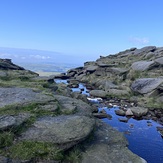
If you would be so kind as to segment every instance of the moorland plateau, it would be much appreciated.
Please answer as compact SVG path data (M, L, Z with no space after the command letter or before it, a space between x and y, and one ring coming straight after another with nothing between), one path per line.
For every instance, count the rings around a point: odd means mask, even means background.
M61 162L66 163L76 163L105 162L103 163L113 162L126 163L124 162L141 163L146 161L130 151L127 147L128 143L123 134L114 129L110 126L105 124L94 116L98 111L96 105L92 104L87 100L87 96L78 92L72 92L71 87L77 87L80 82L85 83L90 90L90 97L101 97L107 105L114 104L120 106L119 113L125 116L131 116L134 118L146 118L153 119L162 123L163 121L163 65L163 48L159 48L151 46L140 49L132 48L116 54L104 57L102 56L95 61L86 62L83 67L78 67L67 71L67 73L48 77L41 77L36 73L25 69L12 63L10 59L0 59L0 162L6 163L23 162L57 163ZM58 84L54 82L54 78L67 79L68 85L62 83Z

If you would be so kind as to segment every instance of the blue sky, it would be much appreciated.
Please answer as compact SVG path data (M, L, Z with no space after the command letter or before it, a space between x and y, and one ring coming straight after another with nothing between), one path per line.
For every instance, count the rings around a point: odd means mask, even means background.
M111 54L133 47L138 47L138 48L151 45L159 46L163 46L163 23L162 19L163 15L163 0L0 0L0 47L8 47L19 48L34 49L54 51L66 54L69 54L79 56L92 57Z

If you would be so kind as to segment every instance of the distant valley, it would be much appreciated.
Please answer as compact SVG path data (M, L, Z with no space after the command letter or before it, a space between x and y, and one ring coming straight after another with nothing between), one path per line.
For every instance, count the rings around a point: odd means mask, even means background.
M69 55L60 53L58 52L48 51L40 50L26 49L12 48L0 47L0 58L6 59L4 58L12 59L12 62L21 66L27 69L37 72L48 72L52 73L61 72L65 72L69 69L84 65L83 64L84 60L79 57Z

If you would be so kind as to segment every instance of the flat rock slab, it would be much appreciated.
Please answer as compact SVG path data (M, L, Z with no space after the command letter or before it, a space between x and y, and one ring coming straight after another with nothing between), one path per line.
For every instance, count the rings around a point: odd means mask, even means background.
M122 133L119 133L119 132L108 125L103 123L102 125L98 127L94 134L94 138L90 145L85 147L87 147L87 150L83 153L82 154L82 163L146 163L146 161L133 153L126 147L128 144L127 140L125 138Z
M3 130L8 129L12 127L15 127L20 125L24 122L29 119L30 115L31 114L25 113L21 113L19 114L14 116L8 115L4 115L0 116L0 130Z
M137 61L139 62L134 62L131 66L132 69L138 71L144 71L149 69L155 66L157 64L153 61Z
M84 116L80 116L70 115L68 116L60 116L54 117L48 116L40 118L33 124L33 127L29 128L24 134L23 132L21 139L24 140L36 141L43 142L48 142L64 146L66 143L66 147L62 147L65 148L70 147L75 144L85 139L92 131L94 127L95 121L94 119Z
M97 66L88 66L86 69L87 72L92 72L97 71L95 70L99 67Z
M88 93L91 93L89 94L95 97L99 97L104 98L107 96L107 92L102 90L92 90Z
M113 96L122 96L129 95L129 92L126 90L112 89L108 89L108 93L106 94Z
M110 68L105 70L115 74L120 75L125 74L130 70L123 68Z
M91 116L92 111L92 107L86 103L81 100L77 99L76 99L69 97L58 95L54 95L55 99L57 99L59 103L61 106L61 112L68 112L66 111L70 112L68 111L73 112L75 112L75 114L80 115Z
M157 87L163 83L163 78L140 78L142 79L138 79L132 83L131 88L134 92L137 92L141 94L146 94L151 92L156 89L157 89Z
M32 89L28 88L22 88L17 87L13 88L0 88L0 107L3 107L7 105L19 104L23 104L31 102L42 102L54 100L54 98L50 96L35 92Z

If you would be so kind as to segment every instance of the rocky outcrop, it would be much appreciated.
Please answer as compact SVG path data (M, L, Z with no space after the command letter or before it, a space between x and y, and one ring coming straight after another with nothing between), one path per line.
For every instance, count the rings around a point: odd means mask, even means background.
M157 95L157 100L161 95L162 89L159 88L162 82L163 70L162 64L163 52L163 47L148 46L140 49L133 48L117 53L117 54L100 57L100 58L93 62L86 62L82 68L78 69L73 69L74 75L69 74L70 70L67 75L71 78L76 79L81 82L88 83L95 87L96 90L100 90L108 92L107 96L108 95L112 97L120 96L123 97L125 91L125 96L130 96L136 93L139 93L151 97L155 98Z
M11 59L0 59L0 69L3 70L26 70L24 68L14 64L11 62Z
M30 162L46 161L53 160L51 162L64 161L63 151L66 151L65 155L67 155L68 151L76 145L82 142L84 150L81 153L83 163L90 162L144 162L145 161L130 151L127 147L127 142L123 135L106 124L96 123L94 117L106 116L105 112L97 113L97 106L89 105L87 98L79 93L72 93L71 89L65 84L58 84L53 82L53 78L69 79L69 86L72 87L80 82L84 82L91 87L90 95L101 98L99 102L103 101L102 98L120 102L127 99L130 100L135 93L148 94L152 95L153 91L157 90L157 99L161 99L162 85L162 66L158 59L162 57L162 49L155 47L146 47L141 49L132 48L116 54L102 57L92 62L86 62L83 67L69 70L68 72L51 78L38 77L38 74L22 69L13 64L8 60L1 60L0 77L0 126L1 130L0 135L3 138L0 145L1 150L3 151L0 160L6 161L7 160L21 162L25 161ZM140 73L132 69L132 64L144 60L149 63L149 62L157 64L157 67L149 65ZM138 106L133 111L130 107L130 116L139 117L147 114L148 110L144 110ZM128 116L125 106L119 114ZM139 105L139 97L133 102ZM140 80L141 90L137 84L137 80ZM11 158L2 157L4 156L10 156ZM144 78L149 79L148 83ZM146 74L146 78L141 76ZM111 119L111 115L106 117Z
M134 55L138 55L147 54L147 53L156 51L156 46L149 46L139 49L137 49L134 51Z

